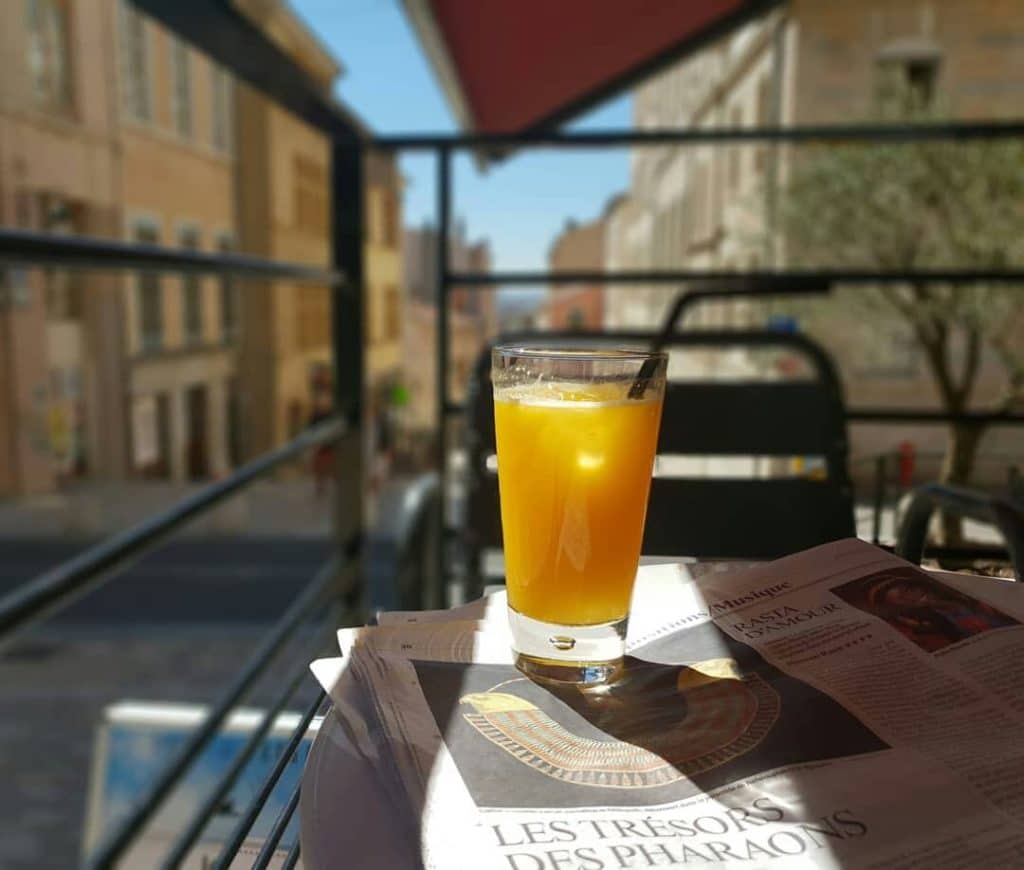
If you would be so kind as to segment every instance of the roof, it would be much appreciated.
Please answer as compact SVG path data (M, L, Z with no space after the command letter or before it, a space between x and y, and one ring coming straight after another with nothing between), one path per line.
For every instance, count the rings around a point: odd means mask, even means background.
M339 75L343 73L344 68L313 30L306 24L286 0L232 0L234 6L259 28L313 78L321 88L328 90Z
M458 122L466 133L525 133L553 127L576 116L776 4L778 0L514 0L467 2L463 0L403 0L407 13Z

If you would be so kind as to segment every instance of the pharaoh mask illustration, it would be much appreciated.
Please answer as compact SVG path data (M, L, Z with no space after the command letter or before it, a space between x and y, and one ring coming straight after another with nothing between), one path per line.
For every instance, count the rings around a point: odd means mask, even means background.
M539 687L523 677L503 682L486 691L463 695L459 702L470 709L461 715L481 735L525 765L564 782L600 788L631 789L664 786L710 770L744 755L758 745L779 718L780 702L777 692L755 673L742 674L735 660L725 658L708 660L684 666L660 665L627 658L621 678L601 691L551 686ZM599 738L575 734L536 704L547 693L560 699L606 736Z

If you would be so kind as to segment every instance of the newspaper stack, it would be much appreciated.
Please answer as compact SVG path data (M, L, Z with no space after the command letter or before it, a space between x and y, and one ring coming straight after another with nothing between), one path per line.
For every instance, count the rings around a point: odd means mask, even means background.
M362 857L357 866L493 867L508 870L602 870L675 866L932 868L1024 866L1024 590L1012 582L925 572L860 541L850 539L752 568L697 574L693 566L645 566L638 576L622 677L608 688L591 690L532 682L513 667L502 592L452 611L383 614L377 627L339 631L341 656L311 665L335 703L334 714L386 801L387 842L381 851L368 843L368 855L313 855L304 832L303 857L309 868ZM330 816L340 827L372 790L352 784L358 791Z

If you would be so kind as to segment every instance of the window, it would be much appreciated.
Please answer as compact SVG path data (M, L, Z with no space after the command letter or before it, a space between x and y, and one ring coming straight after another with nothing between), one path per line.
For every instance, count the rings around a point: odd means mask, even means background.
M187 43L176 37L172 37L171 46L171 64L173 84L173 118L176 132L184 138L191 138L193 131L191 69L191 58Z
M70 108L72 99L69 35L69 13L68 0L28 0L27 11L28 38L27 43L29 68L34 98L37 103L52 108Z
M225 342L231 342L237 338L238 328L237 294L233 278L226 274L220 278L219 293L221 328L221 334ZM232 239L226 235L221 235L217 246L220 253L230 253L233 249Z
M696 227L697 231L695 241L700 242L704 241L712 233L711 196L711 191L708 167L707 163L700 163L696 169L694 195L694 207L696 215Z
M230 151L232 137L231 81L227 71L211 61L210 65L211 77L211 137L214 148L222 152Z
M735 190L740 186L741 170L742 146L734 145L729 147L728 162L728 186L731 190ZM741 108L736 106L731 110L730 117L730 126L735 129L741 127L743 122Z
M122 0L120 10L122 95L126 115L139 121L149 121L152 117L152 106L150 80L148 36L144 17L126 0Z
M190 272L185 272L182 278L184 332L185 343L191 345L201 344L202 340L202 297L200 279L198 274ZM181 229L179 236L179 242L182 247L191 250L197 250L199 246L199 232L193 228Z
M399 292L397 287L393 285L388 285L385 291L385 338L389 340L398 340L401 336L401 301Z
M382 231L382 241L385 246L392 248L398 246L398 199L394 190L386 189L383 193L382 200L383 204L382 215L383 224Z
M328 347L330 335L330 315L329 294L326 288L313 286L303 286L296 288L297 309L295 321L296 330L295 341L297 347L304 350Z
M328 228L327 177L326 169L315 161L302 155L295 155L293 159L294 209L294 218L296 228L319 237L326 237Z
M137 291L140 349L144 352L152 352L160 349L163 339L163 306L162 291L159 274L149 271L139 272L137 283ZM135 231L135 240L146 244L157 244L159 240L156 228L149 225L139 225Z
M915 103L923 108L931 105L934 99L938 65L933 61L917 61L907 63L904 68L904 75L907 87Z
M771 88L768 75L762 75L759 80L757 90L757 127L766 127L774 125L778 120L773 117ZM754 160L756 171L763 172L767 169L769 146L761 145L756 148Z
M45 277L45 308L47 317L52 320L73 320L80 319L82 315L82 303L80 289L72 283L72 277L68 270L63 268L46 268L43 273Z
M229 462L232 468L239 466L242 461L243 452L242 447L243 427L241 391L238 378L233 376L226 383L225 395L226 399L227 441L227 453Z
M878 107L883 115L903 116L931 108L935 100L942 53L941 46L929 38L914 36L896 39L883 46L877 56L876 63L875 96Z

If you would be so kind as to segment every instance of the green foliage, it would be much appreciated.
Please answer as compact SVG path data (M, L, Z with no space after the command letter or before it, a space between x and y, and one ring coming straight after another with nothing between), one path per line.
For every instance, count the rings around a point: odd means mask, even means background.
M1024 265L1024 144L1014 139L967 142L933 141L877 145L814 146L794 152L789 167L789 179L780 192L778 221L790 265L876 269L920 269L949 267L995 269ZM968 405L978 369L981 347L989 346L1006 371L1007 407L1024 398L1024 289L991 283L956 287L923 282L912 285L857 288L842 294L845 304L855 305L858 318L890 318L894 310L908 322L926 356L947 410L960 410ZM910 120L932 120L917 112Z

